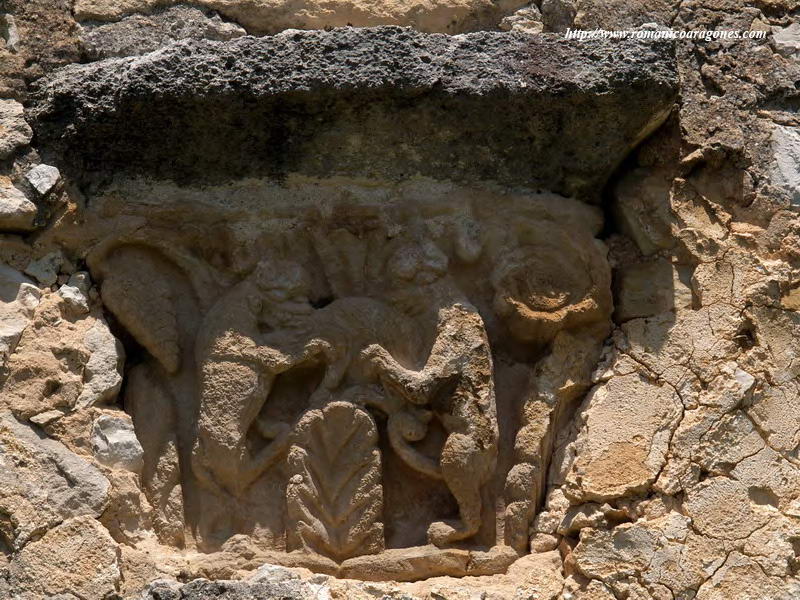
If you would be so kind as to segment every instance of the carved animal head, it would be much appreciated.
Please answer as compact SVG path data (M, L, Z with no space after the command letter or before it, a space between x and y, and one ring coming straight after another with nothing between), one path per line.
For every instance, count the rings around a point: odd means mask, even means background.
M447 273L448 265L448 258L435 244L427 240L422 240L416 243L411 242L405 243L396 248L387 261L386 270L392 285L403 286L411 284L419 286L429 285L439 280Z
M262 260L256 267L251 275L252 280L259 292L259 308L264 311L265 320L284 326L297 323L312 313L313 308L309 301L310 285L310 280L302 266L295 262L282 260Z
M432 412L424 410L413 410L412 406L413 412L402 411L398 412L391 416L392 424L406 441L420 441L426 436L428 429L428 424L432 417Z

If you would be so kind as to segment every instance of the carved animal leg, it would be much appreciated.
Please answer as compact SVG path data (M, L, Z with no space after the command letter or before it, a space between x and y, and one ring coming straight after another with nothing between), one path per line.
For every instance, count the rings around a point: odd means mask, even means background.
M230 520L231 511L228 505L229 496L227 491L217 482L204 459L204 453L202 444L198 442L194 448L191 459L192 469L198 485L197 490L199 501L199 510L196 516L195 527L195 533L201 548L210 551L218 549L219 545L233 533Z
M265 421L262 419L257 419L255 422L255 427L260 435L267 440L274 440L286 431L288 427L287 423L279 422L273 422Z
M371 345L362 351L362 358L369 362L377 374L379 379L384 387L392 390L414 404L422 405L427 404L436 383L436 377L432 370L428 368L418 372L407 369L401 365L382 347L378 345Z
M322 357L327 365L323 379L309 398L309 408L322 408L332 400L332 392L340 385L353 358L352 351L335 346L323 340L314 339L306 347L305 353L306 359L317 357Z
M202 490L200 498L201 499L197 531L201 548L209 551L218 549L228 538L235 534L232 518L236 511L230 500L229 496L216 494L207 490Z
M192 471L199 485L209 491L216 494L221 495L225 493L224 489L216 480L209 466L203 444L198 440L194 445L191 457L191 461Z
M291 433L291 427L285 423L277 423L265 424L257 421L257 427L264 437L272 440L254 456L249 466L242 473L243 481L246 482L244 488L257 479L272 465L289 446Z
M440 546L456 541L469 538L478 532L481 522L481 498L480 489L485 475L480 467L482 451L469 436L461 434L451 434L445 442L440 461L441 474L446 484L458 503L461 520L433 522L428 529L428 537L431 543Z
M362 384L348 387L338 398L341 401L350 402L359 406L374 408L379 410L388 416L402 409L404 405L403 399L395 395L387 395L381 386L374 384Z

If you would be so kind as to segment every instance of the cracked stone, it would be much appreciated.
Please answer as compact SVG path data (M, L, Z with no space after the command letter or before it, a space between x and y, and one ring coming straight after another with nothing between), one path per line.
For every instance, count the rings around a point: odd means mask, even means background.
M28 171L26 178L36 191L42 196L46 195L56 186L59 181L61 176L59 170L55 167L47 165L41 164Z
M685 503L687 514L692 518L694 525L699 532L714 538L734 540L745 538L764 525L769 519L769 515L754 508L746 486L738 481L725 477L715 477L701 483L689 494Z
M791 600L800 594L800 586L796 581L790 582L787 587L780 579L767 576L755 561L739 552L732 552L723 565L708 581L701 586L697 593L696 600L730 600L734 598L738 600L760 600L768 598L772 600Z
M14 549L22 548L33 537L66 519L83 515L98 517L106 505L109 489L109 482L95 466L71 452L63 445L55 440L44 438L31 427L16 420L11 414L6 412L0 415L0 475L4 484L0 489L0 514L8 515L8 520L0 519L0 527L10 540Z
M794 205L800 204L800 128L775 125L772 136L772 146L775 163L772 173L772 179L774 184L786 193Z
M10 583L21 598L53 598L60 594L86 600L102 600L116 595L120 584L119 547L104 527L92 517L77 517L68 520L48 532L40 539L27 545L11 562L8 569Z
M595 388L587 397L582 412L582 425L572 451L575 457L566 479L568 494L576 499L601 501L636 492L641 494L655 480L666 460L671 435L681 415L682 404L674 389L667 385L655 385L636 375L614 377L608 382ZM630 402L630 398L637 398L635 403Z
M124 352L121 344L110 331L101 314L91 313L77 316L71 313L63 298L58 293L45 293L35 312L31 323L20 338L15 351L8 360L9 374L3 385L3 402L18 416L26 419L48 410L76 411L114 400L121 386Z

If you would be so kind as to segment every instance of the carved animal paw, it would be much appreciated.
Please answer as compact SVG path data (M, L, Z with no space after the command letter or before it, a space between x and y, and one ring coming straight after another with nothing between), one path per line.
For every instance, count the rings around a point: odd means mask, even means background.
M368 346L361 351L361 358L370 365L374 367L386 367L391 360L391 355L381 346L377 344L373 344Z
M336 354L335 353L333 346L325 340L314 338L305 346L305 353L308 357L322 354L327 356Z
M439 521L431 524L428 529L427 534L430 543L440 547L469 536L464 534L461 528L455 527L456 521Z
M291 429L289 424L282 422L267 422L259 419L255 423L257 430L261 436L267 440L273 440L286 433Z

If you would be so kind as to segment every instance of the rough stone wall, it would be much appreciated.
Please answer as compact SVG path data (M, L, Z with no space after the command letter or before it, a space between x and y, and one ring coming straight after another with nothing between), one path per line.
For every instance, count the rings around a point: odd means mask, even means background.
M547 0L527 6L515 2L282 3L257 0L211 0L193 3L84 0L5 0L0 7L0 359L0 597L19 598L472 598L786 600L800 596L797 549L800 538L800 217L800 10L792 0L645 2ZM237 531L220 545L203 547L202 521L184 527L196 510L183 469L194 460L165 389L191 389L174 361L191 360L188 333L200 327L186 315L205 313L252 271L260 224L278 218L269 206L334 203L323 189L348 189L347 220L366 214L376 194L390 204L422 206L443 229L432 238L451 260L451 275L468 294L494 352L501 467L523 456L497 486L523 513L522 552L432 543L420 551L376 547L350 563L298 558L269 537ZM474 280L490 282L498 263L515 275L516 250L490 225L511 190L534 206L530 218L519 208L506 221L545 221L546 259L569 275L563 256L582 261L591 246L603 259L587 269L613 297L613 310L595 291L574 291L600 306L585 323L559 313L561 336L523 318L511 322ZM684 29L767 29L765 41L686 41L645 47L565 41L557 33L567 27L621 29L648 23ZM464 199L498 257L492 265L465 260L469 244L452 244L463 216L447 212ZM504 442L503 398L529 386L550 412L536 413L536 401L513 428L536 439ZM381 439L388 424L340 399L305 413L303 433L333 410L354 410L363 440ZM513 28L534 33L427 37L408 30L342 30L259 39L242 36L344 26L400 25L446 34ZM346 450L364 473L393 467L390 448L365 442L365 448ZM250 56L287 51L285 66L275 73L238 70ZM304 81L297 64L347 65L343 75ZM209 506L241 509L266 496L227 491ZM323 127L331 121L351 141L326 162L317 161L333 143ZM295 504L301 507L304 460L289 460ZM266 116L285 125L281 140L257 127ZM219 158L206 133L231 136ZM309 450L314 433L290 446L295 457ZM383 510L395 507L391 485L383 481ZM389 60L374 72L360 71L375 55ZM545 272L530 295L547 301ZM453 517L459 515L445 488L435 488ZM287 81L288 95L273 99L277 81ZM405 167L423 183L403 184ZM403 136L410 122L426 135ZM410 485L423 498L432 483ZM529 331L512 344L508 331ZM390 140L371 145L370 131ZM304 129L309 113L322 124Z

